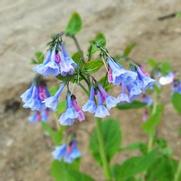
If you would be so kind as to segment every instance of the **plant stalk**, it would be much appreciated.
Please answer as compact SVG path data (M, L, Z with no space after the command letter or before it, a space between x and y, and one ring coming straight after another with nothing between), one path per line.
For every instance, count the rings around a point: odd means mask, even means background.
M181 160L180 158L178 165L174 178L174 181L179 181L179 179L181 176Z
M102 132L101 131L100 123L101 119L97 118L96 119L96 128L98 140L99 151L101 158L101 159L103 166L103 170L106 181L110 181L112 180L111 178L111 174L108 161L106 157L104 145Z

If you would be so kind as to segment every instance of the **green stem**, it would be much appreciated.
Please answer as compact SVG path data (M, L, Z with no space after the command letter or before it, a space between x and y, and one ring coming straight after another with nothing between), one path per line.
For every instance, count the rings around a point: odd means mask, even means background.
M101 158L103 166L103 170L106 181L110 181L112 180L111 178L111 174L108 161L106 157L104 145L103 136L101 131L100 122L102 120L97 118L96 121L96 128L98 140L99 151Z
M83 52L77 39L75 35L74 36L70 36L73 40L77 49L81 54L82 61L85 62L85 58L84 57Z
M179 181L179 180L181 173L181 158L180 161L179 161L177 169L175 174L174 181Z

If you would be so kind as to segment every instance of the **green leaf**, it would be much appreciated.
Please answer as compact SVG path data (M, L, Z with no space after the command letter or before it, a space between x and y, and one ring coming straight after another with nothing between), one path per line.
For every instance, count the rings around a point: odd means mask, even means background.
M162 75L166 75L172 71L172 68L170 64L171 63L166 62L160 63L159 69L160 67L160 70L161 74L162 72Z
M163 110L163 105L160 104L156 106L155 111L148 119L146 122L144 122L142 126L144 131L148 134L152 134L151 135L154 133L157 126L160 122L161 121L161 117Z
M74 36L75 35L81 30L82 26L82 21L80 15L76 12L74 12L71 16L69 20L68 24L65 30L65 34L70 36Z
M63 112L65 111L66 107L66 100L62 100L64 101L60 101L57 107L57 109L56 113L59 115Z
M157 152L155 151L153 151L145 155L141 156L132 157L123 162L121 165L116 165L113 167L113 171L116 178L116 181L121 181L125 179L127 179L138 174L143 172L147 170L158 158L159 157Z
M49 90L49 91L52 97L53 96L54 96L57 91L59 87L57 86L52 86Z
M101 121L101 131L103 136L105 152L106 156L108 161L111 161L111 159L114 155L116 153L120 150L121 140L121 134L120 125L118 121L112 119L109 119L105 120L98 120ZM92 133L90 139L90 141L89 146L92 154L96 160L97 161L101 164L101 159L99 151L98 143L98 139L97 135L96 128L95 128Z
M87 61L84 65L83 70L84 71L88 73L93 73L97 71L102 67L103 63L101 60L93 60L88 62Z
M83 173L82 173L76 169L74 168L76 167L71 164L68 164L63 162L57 161L53 161L52 165L51 166L51 174L55 179L55 181L93 181L93 179L89 176Z
M126 146L120 149L123 151L125 151L132 150L130 151L134 150L138 150L143 153L146 153L147 149L147 145L145 143L141 142L135 142L137 143L133 143Z
M181 94L177 93L174 93L172 96L172 103L176 111L180 114L181 114Z
M106 45L106 39L104 34L100 32L101 33L98 33L94 39L89 42L91 43L88 49L89 55L91 55L98 51L99 50L96 45L99 45L101 47L105 47Z
M61 143L63 134L63 129L65 128L61 127L62 128L57 131L53 130L47 123L43 122L42 123L42 127L46 134L48 134L52 140L55 145L59 145Z
M181 12L177 12L176 15L177 18L181 18Z
M121 110L132 109L137 109L145 107L147 105L145 103L138 101L134 101L130 103L121 103L117 105L117 108Z
M38 51L36 52L35 53L35 58L32 59L32 63L35 64L39 64L43 63L44 57L44 56L43 52Z
M128 57L134 48L135 48L136 44L137 43L130 43L125 49L123 53L123 57L124 56Z
M112 86L108 81L107 75L103 76L99 81L99 83L103 86L106 91L110 90Z
M176 167L177 167L176 161L168 157L163 156L159 158L148 170L146 177L147 179L145 180L150 181L157 181L155 180L164 181L169 181L173 180L175 171L176 171Z
M72 59L80 66L80 69L84 64L84 62L82 60L82 53L81 52L77 52L72 55Z

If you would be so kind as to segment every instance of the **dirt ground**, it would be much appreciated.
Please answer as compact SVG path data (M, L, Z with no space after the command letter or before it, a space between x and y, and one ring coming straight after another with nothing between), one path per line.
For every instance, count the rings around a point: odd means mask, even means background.
M53 148L48 138L43 134L40 124L28 125L27 119L29 112L21 108L19 96L27 87L34 75L31 69L32 65L29 62L36 50L45 50L48 39L51 34L57 32L62 31L72 11L78 11L84 19L84 30L77 36L86 51L88 41L97 32L104 32L107 38L108 48L112 54L119 53L129 42L135 42L137 45L131 56L142 63L146 63L148 59L153 57L161 61L167 60L172 63L174 70L180 72L181 64L180 58L181 30L181 18L170 18L160 22L157 18L174 12L181 11L181 0L165 0L161 1L151 0L94 0L90 1L82 0L69 1L63 0L41 0L37 1L19 0L0 0L0 70L1 74L0 79L0 175L0 181L51 181L49 170L49 166L52 159L51 152ZM181 139L178 135L178 128L181 124L181 119L175 112L169 102L166 90L164 97L166 111L158 135L168 138L170 147L171 146L176 157L179 155L181 148ZM145 136L140 128L142 111L132 111L120 112L112 110L114 117L119 119L123 130L123 145L141 139L145 140ZM88 118L87 121L81 124L77 131L79 143L84 155L82 163L82 169L91 174L100 181L103 179L99 176L101 172L92 159L87 149L88 141L88 134L84 130L90 132L95 122ZM67 44L70 50L75 50L70 39ZM80 103L85 102L85 98L81 97Z

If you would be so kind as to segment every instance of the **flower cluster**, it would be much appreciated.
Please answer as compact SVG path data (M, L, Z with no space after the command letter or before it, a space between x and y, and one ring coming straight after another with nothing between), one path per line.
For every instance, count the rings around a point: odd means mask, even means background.
M30 88L24 92L21 96L25 108L30 108L33 112L29 118L29 122L46 121L50 111L56 112L63 90L66 96L66 107L64 112L59 116L58 121L63 126L72 126L76 121L81 122L85 120L85 112L89 112L98 118L104 118L110 115L109 111L118 104L129 103L136 99L140 98L145 104L151 105L152 101L150 97L146 96L146 90L153 87L155 80L151 78L148 74L144 72L142 67L134 63L130 63L130 69L124 68L119 62L114 59L102 48L100 49L106 70L106 78L108 83L117 86L121 87L121 93L116 97L110 95L104 86L104 84L97 80L91 73L85 72L81 69L81 65L75 63L75 62L68 53L62 40L61 41L54 39L51 43L43 62L40 64L35 66L33 69L38 75L33 82ZM81 155L77 147L77 143L74 138L69 144L63 144L55 148L53 155L56 160L63 160L68 163L70 163ZM70 89L68 85L72 82L77 83L85 92L89 94L89 99L85 102L83 106L79 105L76 97ZM54 95L50 95L42 76L46 77L49 76L53 76L61 80L60 86ZM87 83L87 88L82 84L79 83L83 80Z
M77 144L76 140L71 140L69 144L63 144L55 148L55 149L52 153L55 160L62 160L68 163L70 163L74 160L80 157L81 155L81 154L77 146Z
M46 98L47 98L51 95L50 94L44 81L40 80L40 77L37 77L35 81L32 84L29 89L26 90L21 96L22 100L24 104L23 107L26 108L30 108L33 112L29 119L30 122L45 121L48 119L49 109L46 107L44 102Z

